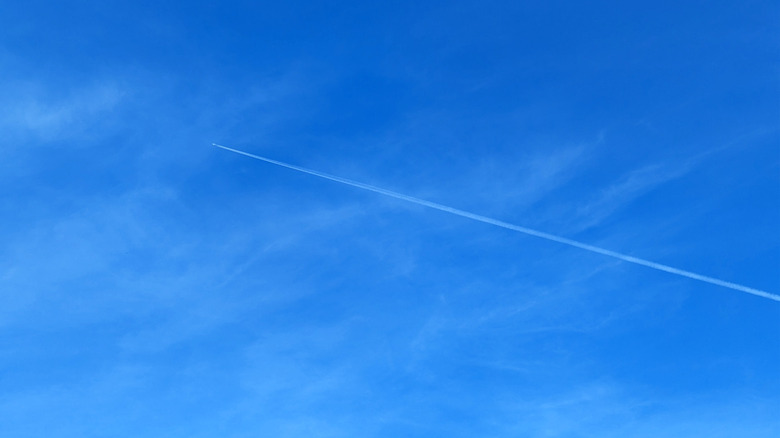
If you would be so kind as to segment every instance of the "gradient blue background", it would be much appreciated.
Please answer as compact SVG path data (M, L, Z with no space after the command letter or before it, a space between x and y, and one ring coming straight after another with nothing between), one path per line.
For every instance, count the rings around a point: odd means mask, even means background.
M779 5L773 1L572 1L284 2L36 1L0 3L0 420L2 437L660 437L780 437L780 303L629 264L276 167L214 148L214 142L774 293L780 293Z

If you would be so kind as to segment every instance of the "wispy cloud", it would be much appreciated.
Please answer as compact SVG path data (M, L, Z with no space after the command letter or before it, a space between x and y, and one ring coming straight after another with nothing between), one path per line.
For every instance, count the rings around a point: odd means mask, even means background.
M474 198L482 198L488 203L494 206L492 210L506 213L511 211L515 216L519 212L526 211L541 199L568 182L577 175L577 170L588 163L588 146L584 145L573 146L544 150L515 156L510 164L506 162L506 157L499 158L483 157L462 181L469 186L462 188Z
M581 231L598 225L617 211L625 207L638 198L656 189L663 184L683 176L696 166L695 160L681 163L666 164L656 164L640 168L629 172L610 185L600 190L598 194L576 208L574 215L576 219L573 232Z
M738 395L736 402L713 394L710 399L696 399L686 396L658 396L640 388L629 388L614 382L595 381L588 385L544 397L519 402L503 412L516 418L516 426L505 430L508 435L517 434L536 437L583 436L617 437L622 436L650 437L657 436L709 436L722 437L741 436L770 437L780 431L780 426L772 417L772 411L777 404L767 400L759 400L746 395Z
M44 141L73 139L78 136L81 141L94 135L98 125L103 130L111 118L111 112L117 108L128 95L128 90L114 81L100 81L71 89L64 93L38 86L34 83L13 81L3 85L3 95L6 96L0 104L0 126L15 141Z

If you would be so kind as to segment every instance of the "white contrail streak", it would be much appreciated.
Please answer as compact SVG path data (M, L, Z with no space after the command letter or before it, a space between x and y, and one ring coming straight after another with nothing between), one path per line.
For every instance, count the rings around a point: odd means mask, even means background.
M381 194L457 215L485 223L520 232L529 235L556 242L615 258L620 260L639 265L720 286L780 302L780 295L775 294L691 272L594 246L566 238L531 229L450 207L359 182L304 168L212 143L216 147L290 169Z

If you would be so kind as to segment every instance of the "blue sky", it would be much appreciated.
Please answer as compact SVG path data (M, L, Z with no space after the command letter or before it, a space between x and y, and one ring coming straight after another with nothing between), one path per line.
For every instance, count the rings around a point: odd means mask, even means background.
M778 104L778 4L767 1L608 2L229 2L31 2L0 4L0 268L0 435L11 437L257 437L469 437L778 436L780 432L780 303L660 272L284 169L214 148L213 142L769 292L780 294L780 108Z

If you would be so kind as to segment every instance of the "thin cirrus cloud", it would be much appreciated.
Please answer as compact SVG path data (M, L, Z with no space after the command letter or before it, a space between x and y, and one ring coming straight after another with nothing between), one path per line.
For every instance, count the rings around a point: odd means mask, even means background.
M106 82L91 85L80 89L76 89L64 96L52 96L50 92L40 89L32 84L7 84L3 86L7 91L5 100L0 111L0 126L19 139L58 140L84 134L85 130L90 126L105 122L106 115L121 105L128 95L126 90L114 83ZM27 91L20 94L19 89Z
M640 168L629 172L613 184L599 191L598 195L589 201L579 206L574 214L573 225L570 232L578 232L598 225L615 213L636 199L656 189L661 185L684 176L695 166L691 163L684 163L674 165L656 164Z

